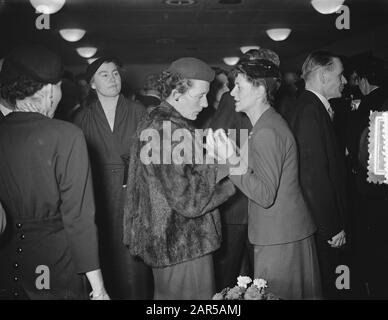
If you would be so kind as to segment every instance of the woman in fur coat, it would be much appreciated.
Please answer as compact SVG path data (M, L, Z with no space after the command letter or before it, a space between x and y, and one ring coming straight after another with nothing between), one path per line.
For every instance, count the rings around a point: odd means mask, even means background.
M209 83L214 79L214 71L202 61L194 58L182 58L172 63L168 70L162 73L160 80L163 100L158 107L150 109L148 115L139 125L130 160L124 220L124 243L128 245L131 253L142 258L153 270L155 292L154 299L210 299L215 292L212 253L220 247L221 237L220 217L217 207L235 192L231 181L222 181L222 170L218 171L216 165L210 165L200 161L203 152L190 121L195 119L201 110L207 106L206 95L209 89Z

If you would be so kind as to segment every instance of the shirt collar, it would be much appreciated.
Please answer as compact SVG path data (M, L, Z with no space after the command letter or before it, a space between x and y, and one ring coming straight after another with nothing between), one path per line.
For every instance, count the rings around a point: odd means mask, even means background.
M1 104L0 105L0 112L5 116L12 112L13 111L7 108Z

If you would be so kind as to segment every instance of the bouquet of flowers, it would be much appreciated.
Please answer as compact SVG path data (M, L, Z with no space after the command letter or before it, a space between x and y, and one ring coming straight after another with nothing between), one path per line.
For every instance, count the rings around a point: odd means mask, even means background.
M252 280L249 276L239 276L237 279L237 285L232 288L227 287L220 292L215 294L213 297L213 300L281 300L274 295L270 293L266 293L267 281L260 279L256 279Z

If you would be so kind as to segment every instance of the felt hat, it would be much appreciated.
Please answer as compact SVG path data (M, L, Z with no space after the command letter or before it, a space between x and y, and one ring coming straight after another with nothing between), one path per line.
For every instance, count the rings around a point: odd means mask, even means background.
M182 77L188 79L202 80L209 82L213 81L215 74L214 70L207 64L201 60L196 58L190 57L184 57L172 62L170 67L166 70L174 74L178 74Z
M8 84L13 82L23 75L28 76L38 82L46 84L51 83L57 83L62 79L63 73L63 66L60 56L44 47L36 45L27 45L14 48L5 58L0 73L0 84Z
M241 60L238 64L237 68L242 70L247 73L250 77L255 78L279 78L281 77L279 68L280 62L278 55L273 51L265 48L261 48L257 49L250 50L242 56Z
M100 58L99 58L89 65L88 66L85 74L85 78L88 83L89 83L96 72L100 67L103 63L108 62L113 62L119 67L121 67L121 62L116 58L112 56L104 56Z

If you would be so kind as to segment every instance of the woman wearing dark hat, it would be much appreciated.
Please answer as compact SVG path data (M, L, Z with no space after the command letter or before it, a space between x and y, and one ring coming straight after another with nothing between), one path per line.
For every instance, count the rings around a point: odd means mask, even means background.
M209 83L214 79L214 71L202 61L194 58L182 58L172 63L168 70L162 73L160 81L163 100L160 106L149 109L148 116L139 124L136 142L132 150L131 155L124 219L124 242L129 245L131 253L142 258L153 270L155 288L154 299L210 299L215 293L214 275L212 253L220 247L221 239L221 229L219 212L216 208L235 192L231 181L219 184L215 166L196 162L193 150L194 129L190 121L195 120L202 109L207 107L206 95L209 89ZM143 135L148 132L153 132L161 138L151 140L151 148L155 148L155 154L163 154L163 160L149 163L142 155L147 145ZM171 137L184 132L187 139L171 141ZM183 147L186 151L183 160L175 150ZM203 149L198 147L197 151L202 154ZM164 130L169 127L170 134Z
M311 216L306 206L298 181L298 163L297 148L294 138L285 121L271 106L280 76L278 65L279 59L273 51L266 49L260 49L261 58L243 60L235 69L235 86L231 93L235 100L236 111L246 113L253 126L247 144L242 148L248 148L248 159L244 159L248 167L247 173L240 175L229 175L230 179L249 199L248 235L250 241L254 246L254 278L262 278L268 281L269 291L285 299L317 299L321 298L319 272L316 251L313 235L316 229ZM222 140L216 139L219 147L225 144Z
M92 299L109 299L105 290L99 265L96 228L94 220L94 202L86 144L81 130L71 124L57 120L51 119L61 98L61 86L62 66L59 56L39 46L28 46L15 49L7 56L0 74L1 86L1 95L15 106L14 111L5 117L0 124L0 200L7 215L7 227L0 243L0 299L83 299L88 298L85 273L93 290Z
M122 241L123 207L123 192L126 181L126 171L129 154L133 144L132 140L138 123L145 110L140 104L127 100L121 93L121 79L118 61L114 58L102 57L88 66L86 77L91 87L95 91L96 97L93 101L84 107L77 110L74 117L74 123L80 127L85 135L91 162L94 188L96 196L96 219L99 235L100 260L106 286L113 299L147 299L152 298L152 272L142 261L132 257Z

